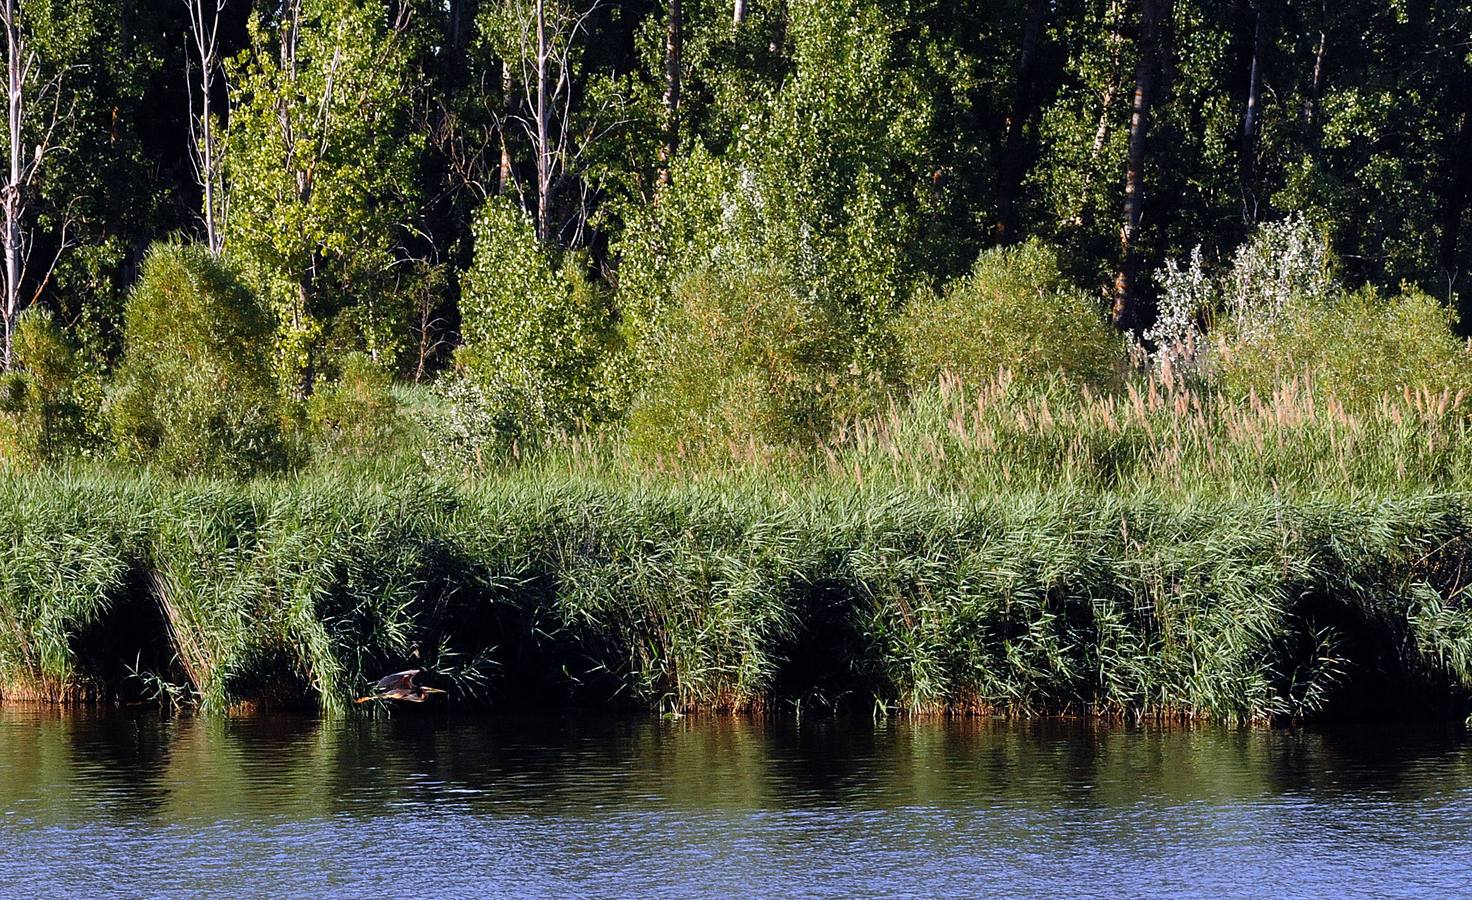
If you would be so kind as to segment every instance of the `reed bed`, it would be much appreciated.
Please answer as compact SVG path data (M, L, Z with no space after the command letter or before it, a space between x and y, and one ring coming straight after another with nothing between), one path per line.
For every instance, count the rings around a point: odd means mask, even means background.
M1228 401L1157 383L1114 398L1017 386L1004 379L979 392L944 384L808 453L764 448L725 461L630 461L616 442L577 440L534 459L470 477L435 477L409 467L313 472L258 482L182 481L89 467L0 476L0 696L156 700L220 712L251 702L311 704L335 713L372 678L401 664L415 643L461 705L622 704L665 710L858 707L866 710L1270 720L1394 710L1462 711L1472 683L1472 495L1464 398L1409 394L1352 412L1293 385L1271 398Z

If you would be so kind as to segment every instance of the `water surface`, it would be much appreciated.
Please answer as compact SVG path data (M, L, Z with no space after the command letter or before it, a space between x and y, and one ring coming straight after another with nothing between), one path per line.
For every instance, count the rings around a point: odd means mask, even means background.
M1059 722L686 719L419 715L378 721L276 717L222 720L0 706L0 894L26 896L307 894L432 896L529 895L975 895L1444 896L1466 892L1472 872L1472 750L1460 729L1381 725L1313 731L1134 729Z

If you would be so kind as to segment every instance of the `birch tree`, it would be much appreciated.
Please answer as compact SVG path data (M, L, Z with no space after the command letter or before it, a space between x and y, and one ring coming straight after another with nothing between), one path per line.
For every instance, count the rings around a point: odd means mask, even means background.
M19 314L36 298L27 291L27 275L31 259L32 235L29 214L39 174L48 157L61 149L54 140L58 125L66 115L62 107L60 72L47 81L38 77L38 56L32 45L24 23L24 8L20 0L0 0L0 25L5 33L7 88L7 168L0 189L0 212L4 218L0 244L4 257L3 332L3 350L0 361L7 372L13 365L13 334Z
M670 166L678 149L681 90L681 73L683 46L683 33L681 0L667 0L665 32L665 88L662 100L664 115L664 137L659 153L659 166L658 181L659 185L667 185L670 177Z
M508 113L508 124L519 124L527 139L532 158L533 196L527 199L518 184L514 186L533 215L538 240L574 246L582 243L590 211L585 195L567 203L571 214L563 215L564 193L580 165L583 153L603 129L596 114L584 113L580 120L588 126L580 130L575 120L575 81L581 52L579 42L586 37L599 2L582 9L554 0L506 0L492 11L486 24L498 52L507 61L506 86L518 85L522 91L515 113ZM514 179L515 164L509 146L503 153L503 182Z
M216 93L216 81L221 69L219 34L221 21L227 0L184 0L189 19L189 63L187 67L191 105L189 123L191 156L196 178L203 191L206 244L211 253L217 256L223 251L225 210L224 203L222 152L224 145L216 133L217 120L213 106ZM198 101L194 97L195 86L191 69L198 65Z

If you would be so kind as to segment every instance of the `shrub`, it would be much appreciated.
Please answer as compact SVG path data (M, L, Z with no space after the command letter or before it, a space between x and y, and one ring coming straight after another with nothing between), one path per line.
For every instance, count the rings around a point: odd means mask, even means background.
M1105 385L1117 383L1125 367L1124 340L1108 325L1088 297L1065 281L1055 252L1035 241L1013 247L993 249L982 253L970 274L947 286L944 292L920 291L894 326L913 386L931 384L943 373L950 373L973 385L991 380L1002 368L1025 380L1043 380L1058 375L1078 384Z
M240 474L282 468L286 460L283 432L284 410L271 369L272 326L260 303L232 272L203 247L167 243L153 247L145 261L141 279L131 294L126 309L124 351L111 401L110 418L120 454L131 460L156 463L179 473L213 472Z
M1292 216L1284 220L1260 226L1249 241L1239 247L1220 287L1221 303L1237 336L1248 340L1271 330L1280 319L1290 317L1303 308L1322 306L1341 291L1334 278L1327 238L1319 234L1301 217Z
M433 470L480 471L507 452L516 448L523 425L517 418L515 399L494 393L493 389L461 373L452 373L434 384L431 389L432 402L423 405L414 412L426 436L425 461Z
M584 259L572 253L557 261L539 245L532 223L523 211L494 198L484 206L474 226L475 256L462 281L461 310L464 345L456 358L463 376L478 381L481 397L502 407L492 413L527 436L611 418L617 405L606 374L618 346L611 296L586 275Z
M16 369L0 377L0 456L10 461L31 464L55 460L69 454L90 451L102 442L97 427L100 398L96 379L89 377L49 311L34 306L19 317L14 338Z
M630 437L636 452L658 455L673 452L701 453L735 444L812 444L846 420L874 409L884 396L884 366L862 356L843 319L828 306L790 288L779 272L725 277L702 272L684 279L676 291L676 307L649 337L652 359L660 360L629 418Z
M1425 293L1411 288L1386 301L1372 287L1350 294L1338 294L1296 303L1266 327L1244 331L1232 324L1220 331L1215 348L1215 363L1222 388L1229 394L1269 396L1282 382L1307 377L1317 395L1360 407L1406 391L1472 392L1472 351L1454 334L1455 315Z
M1134 349L1144 354L1154 371L1168 380L1178 377L1196 380L1205 375L1209 356L1204 324L1217 304L1217 283L1202 264L1200 245L1193 249L1188 265L1183 267L1171 259L1154 275L1159 289L1156 321L1141 334L1148 344Z
M1152 343L1156 369L1199 376L1231 397L1267 397L1300 380L1293 390L1361 409L1407 391L1454 395L1472 389L1472 352L1455 336L1455 315L1422 291L1407 287L1388 300L1371 287L1350 293L1336 280L1327 241L1296 216L1263 226L1234 253L1229 268L1216 275L1205 270L1198 247L1185 268L1172 261L1158 272L1160 320L1144 334ZM1209 336L1201 328L1209 320L1215 327Z
M1170 259L1154 276L1159 290L1156 322L1142 334L1149 345L1143 351L1158 374L1202 380L1211 379L1215 356L1205 330L1210 323L1221 326L1217 338L1225 336L1232 342L1254 342L1272 333L1283 321L1297 316L1306 308L1321 309L1343 291L1334 277L1327 239L1313 230L1302 217L1292 216L1277 222L1262 224L1234 253L1224 272L1209 271L1203 263L1200 245L1193 250L1186 266Z
M392 375L364 353L350 353L343 359L338 378L318 387L307 403L307 424L314 448L341 455L361 456L382 452L398 438L403 423L397 399L392 395Z

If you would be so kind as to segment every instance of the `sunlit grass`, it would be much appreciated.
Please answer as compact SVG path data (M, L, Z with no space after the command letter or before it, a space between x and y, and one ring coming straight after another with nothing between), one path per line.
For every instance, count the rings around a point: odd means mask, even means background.
M868 709L1275 719L1354 709L1360 699L1399 690L1408 704L1459 697L1472 685L1467 408L1463 397L1409 393L1352 411L1291 383L1272 396L1233 402L1154 382L1108 398L1002 379L973 391L948 381L813 448L737 446L723 459L635 458L613 435L569 437L549 451L466 476L427 476L407 453L247 483L176 480L95 465L0 476L0 682L12 696L161 691L218 712L248 700L306 701L335 712L369 680L402 664L414 643L462 703L627 703L663 710L851 706ZM153 620L152 643L119 625ZM135 683L117 683L119 657Z

